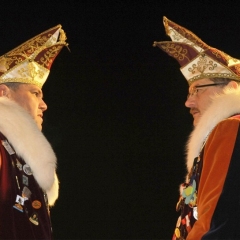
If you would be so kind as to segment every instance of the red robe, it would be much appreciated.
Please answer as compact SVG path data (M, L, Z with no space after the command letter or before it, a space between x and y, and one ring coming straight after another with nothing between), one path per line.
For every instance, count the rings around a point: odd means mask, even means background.
M7 140L0 132L0 152L1 156L0 181L0 187L1 191L0 200L0 239L52 239L52 233L47 200L46 196L44 199L44 193L32 175L31 170L21 158L17 157L13 147L9 145L10 149L6 150L8 143L4 142Z
M56 173L56 164L57 160L54 152L50 144L37 126L30 114L15 102L5 97L0 97L0 154L1 158L0 171L0 239L52 239L52 233L48 205L53 206L58 196L58 179Z

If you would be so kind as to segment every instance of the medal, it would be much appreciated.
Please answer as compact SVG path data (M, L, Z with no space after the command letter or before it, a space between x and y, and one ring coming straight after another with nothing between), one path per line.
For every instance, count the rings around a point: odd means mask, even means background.
M29 165L25 164L23 167L23 171L28 175L32 175L33 174L31 169Z
M34 200L32 203L32 207L35 209L37 209L41 208L41 202L37 200Z

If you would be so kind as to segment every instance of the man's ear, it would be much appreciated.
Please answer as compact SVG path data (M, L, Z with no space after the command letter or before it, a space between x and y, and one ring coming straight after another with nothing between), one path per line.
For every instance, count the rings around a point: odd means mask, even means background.
M230 81L227 85L227 86L235 89L239 86L237 82L235 81Z
M8 97L10 90L5 84L0 84L0 97L4 96Z

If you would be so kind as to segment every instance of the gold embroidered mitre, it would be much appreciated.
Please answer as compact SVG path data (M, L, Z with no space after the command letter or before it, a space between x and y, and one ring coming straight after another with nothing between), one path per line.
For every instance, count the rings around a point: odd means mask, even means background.
M10 82L15 82L35 84L41 88L47 79L48 75L49 75L51 66L54 60L63 47L69 45L65 42L66 40L66 36L60 24L40 34L25 42L19 46L0 57L0 84Z
M153 46L157 46L164 51L169 55L175 58L179 63L181 67L180 69L182 73L190 85L196 80L204 78L224 78L233 79L240 82L240 60L233 58L225 53L215 48L209 46L200 39L193 33L185 28L171 21L165 17L163 17L163 22L167 35L169 35L172 41L154 42Z

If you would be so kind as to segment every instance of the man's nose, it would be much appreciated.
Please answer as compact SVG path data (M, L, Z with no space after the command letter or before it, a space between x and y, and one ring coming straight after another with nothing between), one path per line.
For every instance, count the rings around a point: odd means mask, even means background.
M43 98L40 103L40 108L42 111L46 111L47 109L47 105L44 101Z
M193 107L195 104L195 99L194 95L189 95L186 101L185 102L185 106L189 108Z

